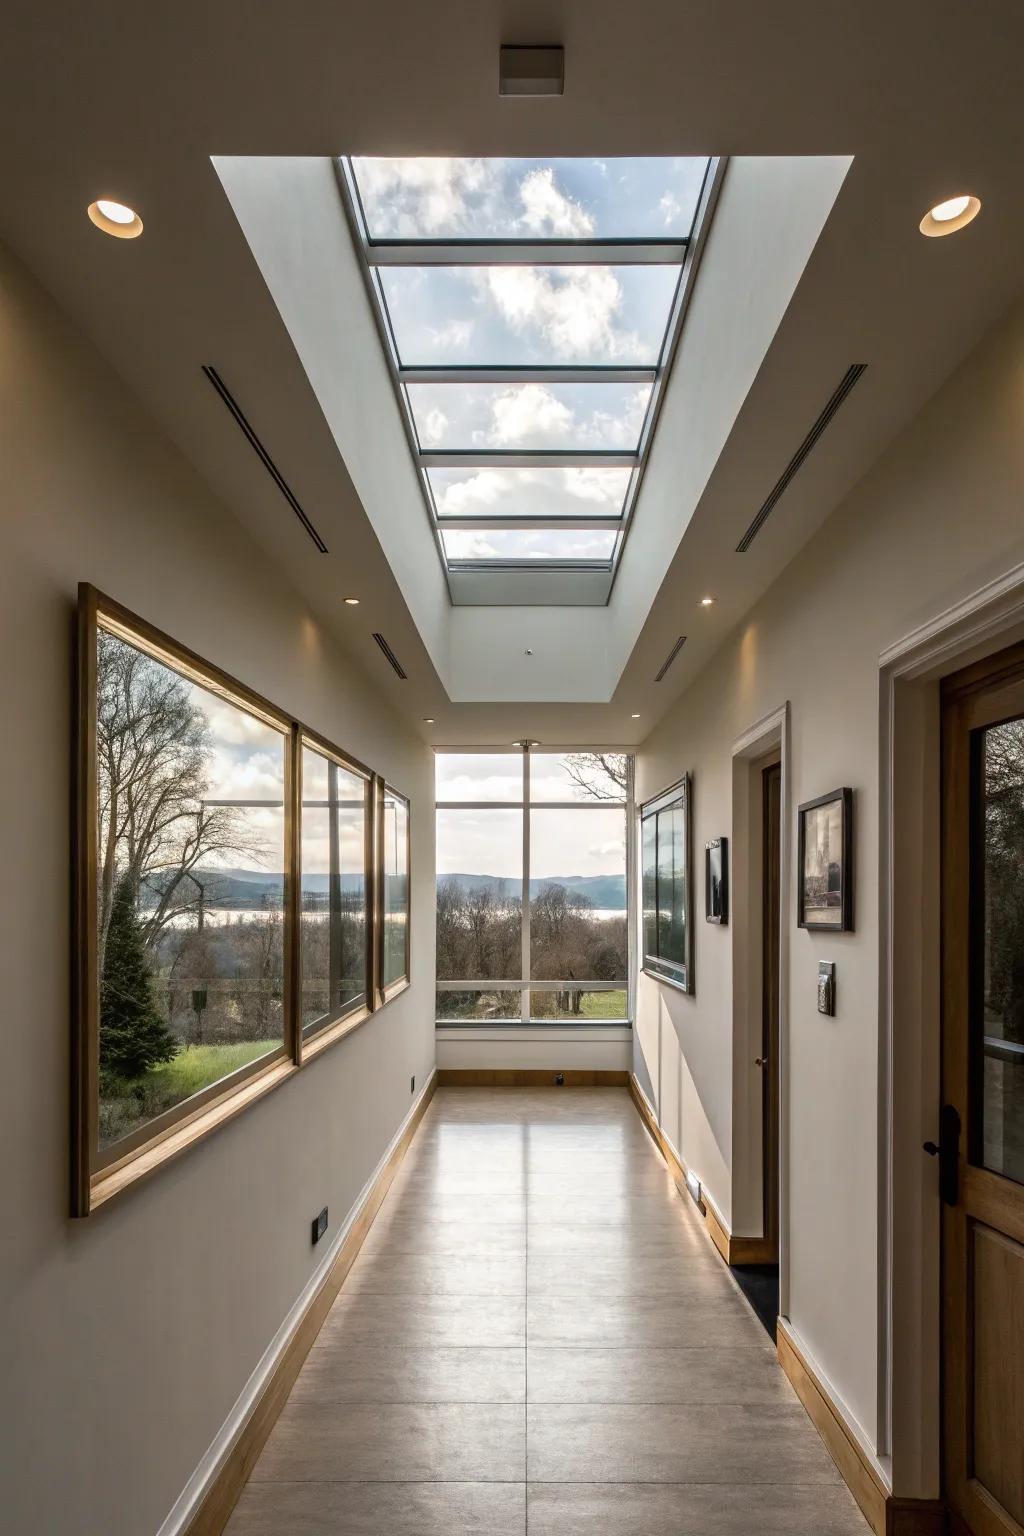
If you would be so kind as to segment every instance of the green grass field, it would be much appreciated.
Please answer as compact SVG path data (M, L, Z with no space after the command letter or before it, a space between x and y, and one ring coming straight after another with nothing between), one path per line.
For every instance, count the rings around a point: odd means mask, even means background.
M146 1122L274 1049L280 1042L262 1040L210 1045L185 1046L171 1061L152 1068L138 1079L103 1081L100 1098L100 1141L105 1145L130 1133Z
M599 1019L624 1019L628 1016L626 990L617 991L607 991L584 993L581 1002L580 1017Z

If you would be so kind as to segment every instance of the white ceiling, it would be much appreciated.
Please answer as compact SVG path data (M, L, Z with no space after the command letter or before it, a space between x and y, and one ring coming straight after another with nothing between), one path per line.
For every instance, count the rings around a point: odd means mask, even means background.
M312 0L280 4L93 4L81 7L15 0L6 7L0 93L1 234L87 332L307 600L409 717L436 716L424 737L444 742L503 741L517 735L626 744L640 739L821 521L1020 290L1024 214L1020 194L1019 66L1024 42L1024 8L1004 0L977 7L923 0L841 7L818 3L650 0L570 0L548 4L453 0L367 6ZM689 521L638 635L612 621L608 649L628 656L610 703L451 703L418 629L290 336L219 184L210 156L328 156L335 154L693 154L854 156L853 165ZM870 368L748 554L736 555L736 542L850 362ZM566 45L566 95L560 100L499 100L495 89L498 45L541 39ZM213 363L233 391L329 547L318 554L201 373ZM970 229L945 241L922 240L916 224L928 205L962 190L982 197L983 213ZM140 209L147 231L136 243L106 240L85 219L86 204L108 194ZM556 654L559 628L535 632L535 610L500 609L495 656L512 647ZM410 676L403 684L391 673L370 637L382 629ZM652 679L678 633L690 636L665 683ZM735 325L745 325L748 294L736 292ZM697 600L708 589L719 601L704 612ZM339 603L352 590L363 600L354 610Z

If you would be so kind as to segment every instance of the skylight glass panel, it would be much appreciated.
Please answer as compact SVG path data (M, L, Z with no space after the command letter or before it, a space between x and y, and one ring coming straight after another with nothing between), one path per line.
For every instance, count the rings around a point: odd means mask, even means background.
M632 473L631 469L587 465L578 467L546 468L495 467L433 468L426 471L437 515L442 519L454 518L531 517L558 519L621 516Z
M699 250L695 232L712 200L716 163L704 158L362 158L340 160L339 182L425 501L446 565L530 571L579 567L614 572L634 510ZM474 581L472 601L487 601L486 583ZM507 582L495 586L496 600L508 601ZM451 584L453 602L467 589Z
M538 239L684 239L690 234L708 163L706 158L635 157L515 159L357 157L352 162L365 220L371 240Z
M491 562L524 561L541 563L545 561L610 562L617 536L615 529L585 529L503 530L466 528L443 530L441 535L447 558L451 561L468 561Z
M606 266L493 265L489 266L400 266L380 268L379 274L401 365L408 366L551 366L657 366L660 357L681 268L677 265Z
M608 383L552 384L536 382L503 385L455 382L408 384L408 393L419 446L424 451L458 450L499 451L636 451L651 392L651 385Z

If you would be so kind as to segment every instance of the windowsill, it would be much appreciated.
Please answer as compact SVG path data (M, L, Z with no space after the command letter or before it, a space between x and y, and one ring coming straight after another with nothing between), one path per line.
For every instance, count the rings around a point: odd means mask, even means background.
M305 1065L331 1046L352 1033L374 1015L365 1004L318 1032L303 1037L302 1050L302 1061Z
M630 1020L594 1020L541 1020L524 1022L520 1020L502 1021L475 1020L453 1021L435 1021L435 1033L440 1034L447 1032L464 1037L467 1033L478 1034L480 1038L506 1034L522 1038L526 1035L535 1035L538 1040L563 1031L572 1034L586 1034L592 1031L599 1035L615 1031L627 1037L633 1031Z
M189 1119L178 1123L159 1138L120 1164L93 1175L90 1185L89 1208L90 1214L126 1190L140 1183L187 1151L301 1070L291 1059L277 1061L242 1087L204 1107Z

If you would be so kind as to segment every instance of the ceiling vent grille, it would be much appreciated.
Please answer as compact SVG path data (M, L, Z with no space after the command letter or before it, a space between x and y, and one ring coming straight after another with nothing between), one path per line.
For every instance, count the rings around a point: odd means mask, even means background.
M673 646L655 677L654 681L658 682L662 681L678 654L686 643L686 636L679 636Z
M382 634L374 631L373 638L390 665L400 679L407 680L407 674L400 664L392 650Z
M842 379L754 518L737 547L737 552L746 552L779 500L867 367L865 363L855 363L848 368Z
M203 365L203 372L219 395L247 440L319 551L324 554L328 553L327 547L265 447L216 369L208 365Z

